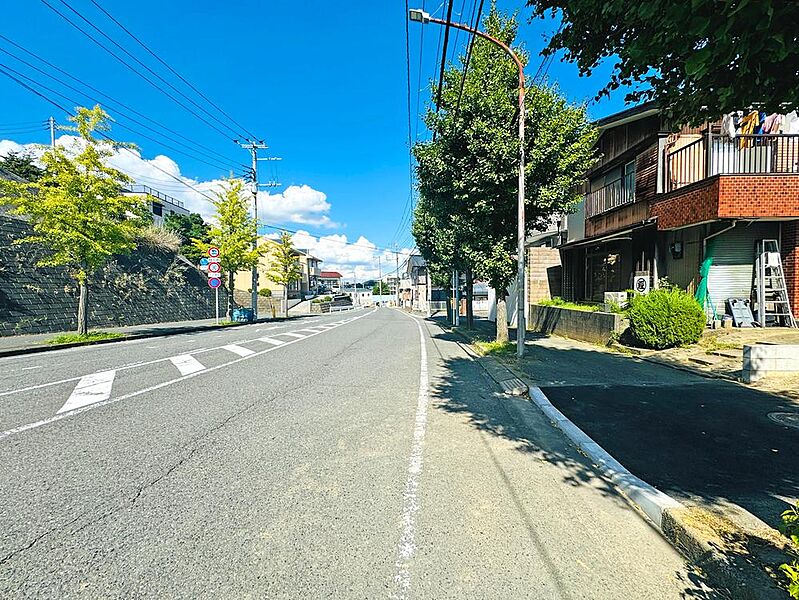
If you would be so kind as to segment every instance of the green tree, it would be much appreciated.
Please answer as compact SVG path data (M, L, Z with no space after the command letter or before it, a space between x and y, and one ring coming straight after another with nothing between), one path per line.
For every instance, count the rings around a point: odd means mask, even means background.
M193 242L193 240L199 240L206 243L210 243L209 233L210 229L210 225L205 223L201 215L197 213L193 213L187 215L171 213L164 218L163 227L168 230L173 232L180 236L182 241L181 244L180 253L195 264L199 263L200 259L205 256Z
M112 256L131 252L136 246L136 234L148 222L146 201L141 197L122 194L122 187L131 180L127 175L105 164L105 159L112 155L114 147L121 145L98 141L93 133L109 131L109 117L98 105L91 109L78 107L72 121L81 139L70 152L60 146L49 149L43 155L44 172L38 180L30 183L0 182L5 195L3 201L14 206L11 212L28 217L33 233L17 243L39 243L50 251L50 255L37 264L44 266L66 266L80 289L77 318L77 333L84 336L88 329L88 294L92 276Z
M516 123L517 115L518 68L502 49L487 41L479 40L474 45L472 57L459 105L458 101L463 71L453 66L446 70L440 111L429 109L426 116L427 127L434 133L432 140L414 145L420 196L414 215L413 231L418 247L430 266L434 279L445 280L447 272L454 268L487 280L497 292L497 341L507 341L505 294L516 273L516 234L519 144ZM534 85L526 89L525 202L527 232L548 227L553 216L571 211L580 199L578 185L594 162L595 128L589 123L584 106L570 105L554 87ZM516 17L505 17L493 6L483 25L487 32L509 45L513 44L517 30ZM514 50L525 63L527 55L518 48Z
M288 316L288 287L293 283L299 281L302 277L302 268L298 261L297 254L292 242L291 236L287 231L282 231L278 240L272 244L271 253L271 267L267 275L269 280L283 287L283 296L284 316Z
M221 190L214 193L215 197L212 201L215 211L215 223L207 233L207 239L197 238L191 240L202 256L207 256L208 248L213 245L218 247L220 252L220 266L223 273L228 275L228 318L232 319L234 306L233 295L236 271L249 270L256 266L259 260L268 250L264 244L256 246L257 236L256 222L249 212L247 199L243 191L243 183L237 179L228 179Z
M44 170L35 164L35 160L31 154L27 153L19 153L11 151L5 156L0 158L0 168L17 176L29 182L36 182L42 177Z
M546 52L553 53L565 49L566 59L576 63L582 74L589 75L608 59L614 67L608 82L599 92L598 98L621 86L635 86L626 96L630 102L654 98L677 122L698 123L754 104L767 112L781 112L799 107L799 88L796 84L796 74L799 70L799 46L796 42L796 32L799 21L799 3L785 0L604 0L599 7L595 0L527 0L539 16L551 14L562 17L563 27L551 40Z
M373 295L388 295L391 293L390 288L387 282L381 281L375 283L372 289Z

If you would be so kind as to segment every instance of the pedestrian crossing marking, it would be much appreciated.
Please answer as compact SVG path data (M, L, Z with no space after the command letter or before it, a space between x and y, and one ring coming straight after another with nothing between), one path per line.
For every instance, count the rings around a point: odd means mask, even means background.
M92 374L81 378L66 402L58 412L58 414L66 412L92 404L106 400L110 397L112 387L116 372L115 370L110 370Z
M260 342L261 341L275 346L281 345L285 343L284 341L273 338L267 337L261 337L263 338L258 338Z
M233 344L222 346L223 350L224 349L243 357L251 355L255 353L254 351L244 347Z
M301 339L307 337L306 335L290 332L284 332L286 333L281 333L277 335L283 335Z
M186 375L204 370L205 366L192 356L187 354L174 357L169 359L178 369L182 375Z

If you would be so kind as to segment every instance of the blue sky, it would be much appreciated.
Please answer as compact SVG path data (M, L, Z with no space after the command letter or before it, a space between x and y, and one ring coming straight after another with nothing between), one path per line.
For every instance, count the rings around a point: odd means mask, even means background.
M265 154L283 157L280 163L262 163L262 180L276 178L286 186L296 186L286 194L263 199L269 221L316 234L343 235L351 242L362 238L380 247L413 245L407 226L398 229L406 209L409 192L407 135L408 129L405 46L405 5L398 0L336 2L239 0L232 2L201 0L187 2L97 0L108 11L245 128L266 140L270 147ZM153 141L117 127L114 137L138 143L144 160L163 155L172 159L184 176L199 185L226 175L230 165L249 162L248 154L232 143L233 132L206 116L224 135L214 130L112 58L38 0L5 5L0 33L32 52L190 139ZM47 132L6 133L18 123L43 121L52 114L63 123L64 113L0 75L0 138L20 143L47 142ZM70 5L202 106L208 106L117 28L88 0L69 0ZM579 78L573 65L554 62L548 74L573 101L589 100L604 80L602 69L591 79ZM521 2L503 0L498 3L503 10L520 10L524 21L519 36L535 54L556 26L550 21L525 22L530 12ZM440 28L430 24L424 30L421 85L435 73ZM410 24L412 112L416 111L422 27ZM0 52L0 62L52 86L83 104L91 104L90 99L65 89ZM140 180L182 198L188 190L150 167ZM622 93L589 108L592 117L601 117L624 107ZM334 256L327 261L331 265L369 262L362 251L359 256ZM471 13L473 1L454 0L455 16L464 6L464 21ZM198 154L214 166L180 155L163 144ZM425 0L426 10L442 15L445 2ZM57 0L46 1L87 28ZM165 158L154 163L171 172L177 167ZM225 157L212 156L194 143L211 148ZM0 48L22 54L0 38ZM535 56L528 70L534 72L540 60ZM57 97L57 102L71 108L74 104ZM129 124L141 133L152 134L138 125ZM343 245L341 237L326 250ZM459 35L458 44L463 47L467 36ZM117 114L120 125L130 123Z

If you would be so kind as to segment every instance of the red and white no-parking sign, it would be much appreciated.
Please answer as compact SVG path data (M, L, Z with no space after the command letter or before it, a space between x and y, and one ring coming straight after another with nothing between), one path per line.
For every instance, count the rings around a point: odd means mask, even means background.
M218 275L221 271L221 264L218 262L210 262L207 266L208 271L211 276Z

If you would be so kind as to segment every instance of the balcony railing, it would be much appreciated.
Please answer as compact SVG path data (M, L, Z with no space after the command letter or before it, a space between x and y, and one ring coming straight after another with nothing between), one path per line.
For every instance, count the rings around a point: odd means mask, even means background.
M681 148L665 153L665 191L672 191L718 174L799 174L799 134L775 134L739 135L734 138L715 134L709 134Z
M635 199L635 173L633 172L622 177L587 195L585 207L586 217L592 217L611 210L620 206L633 203Z

